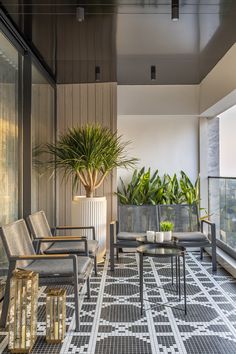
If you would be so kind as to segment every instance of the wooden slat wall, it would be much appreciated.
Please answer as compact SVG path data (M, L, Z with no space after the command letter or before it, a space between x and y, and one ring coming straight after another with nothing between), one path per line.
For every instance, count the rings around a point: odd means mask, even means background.
M93 16L86 16L86 20L82 22L78 22L73 16L68 15L58 16L57 21L57 80L58 84L83 83L95 83L95 66L100 66L100 82L112 82L116 81L116 15L104 14Z
M89 123L98 123L109 128L113 131L116 131L117 127L117 87L116 83L92 83L88 84L75 84L57 85L57 124L58 134L63 133L70 127L79 125L80 126ZM57 184L58 192L58 223L66 225L71 223L71 202L73 197L72 192L72 184L70 179L66 184L59 175ZM101 196L105 195L107 198L108 216L108 223L111 219L116 218L117 201L114 193L116 190L116 170L113 174L108 177L103 185L97 190L96 195ZM77 194L85 194L82 185Z

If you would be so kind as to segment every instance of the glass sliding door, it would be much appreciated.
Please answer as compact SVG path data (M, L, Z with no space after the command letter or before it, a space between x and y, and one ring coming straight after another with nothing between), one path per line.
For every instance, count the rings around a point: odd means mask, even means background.
M31 188L32 192L31 199L31 208L32 212L44 209L51 227L55 222L55 176L53 171L47 168L46 164L47 156L41 153L42 147L47 143L54 142L55 138L55 112L54 108L55 100L55 90L38 69L33 64L32 69L32 96L31 121L32 143L32 184Z
M21 69L19 66L19 54L16 49L3 34L0 30L0 225L8 223L17 219L18 218L19 190L19 185L18 181L19 173L19 149L18 128L19 124L18 115L18 106L19 72ZM8 266L5 253L0 239L0 275L5 274Z

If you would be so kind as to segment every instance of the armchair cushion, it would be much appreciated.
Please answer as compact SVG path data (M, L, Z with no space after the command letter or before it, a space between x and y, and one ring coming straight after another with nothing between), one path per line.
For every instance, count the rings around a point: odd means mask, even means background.
M180 242L201 242L208 241L208 240L207 236L203 233L201 232L196 231L192 232L174 232L172 236Z
M128 241L136 241L136 238L139 236L145 236L146 234L147 233L131 232L119 232L117 235L117 240Z
M48 249L44 250L44 253L49 254L58 254L68 253L81 254L85 252L85 246L84 242L78 242L74 241L70 242L66 242L60 241L62 242L57 242L52 244ZM90 255L94 256L96 253L98 249L98 241L96 240L89 240L87 241L89 254Z
M59 275L64 277L73 276L74 273L73 268L73 260L71 259L59 259L61 260L55 259L44 259L42 260L36 260L31 263L24 268L25 269L33 271L39 273L39 277L46 277L50 276L54 277ZM81 256L83 257L78 257L78 274L85 274L90 265L92 261L89 257L85 257Z

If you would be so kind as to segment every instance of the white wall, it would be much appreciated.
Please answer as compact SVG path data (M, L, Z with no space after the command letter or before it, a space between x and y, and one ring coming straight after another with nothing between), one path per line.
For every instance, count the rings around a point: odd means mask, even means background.
M201 151L200 155L201 161L200 165L201 181L207 180L208 162L207 163L208 144L204 142L207 124L203 117L215 117L236 104L236 73L235 69L236 55L236 43L229 50L199 85L161 85L141 86L137 85L129 86L118 86L118 132L123 134L125 138L133 141L133 155L141 158L140 166L144 165L159 168L161 173L176 171L183 169L194 179L198 172L199 149ZM236 130L236 118L227 132L227 127L222 128L222 140L225 135L225 143L221 143L221 174L236 175L234 171L233 154L234 148L229 152L229 146L235 139L231 136ZM198 119L201 115L200 136L198 130ZM118 175L128 175L123 171L118 171ZM199 146L198 135L201 142ZM208 190L204 190L205 195ZM203 168L204 162L206 166Z
M192 180L196 179L198 172L198 118L193 116L141 115L118 115L118 133L123 135L124 140L132 141L130 152L133 156L140 158L138 168L144 166L159 170L160 176L166 172L170 174L183 170L189 175ZM127 179L131 172L123 169L118 170L118 176Z
M199 114L199 85L121 85L117 86L118 100L118 115L195 115L195 116Z
M183 169L194 181L198 174L198 122L199 100L199 87L196 85L147 85L143 86L135 85L120 85L118 88L118 119L117 123L118 133L122 135L124 140L131 141L130 149L130 154L140 159L140 161L137 167L151 167L152 170L158 169L161 176L165 173L174 174ZM118 176L127 179L133 172L121 169L118 172Z
M206 116L211 117L215 116L221 113L232 106L236 103L236 72L235 68L236 56L236 44L234 44L223 57L203 80L200 84L200 96L199 100L200 104L200 112L202 116Z
M220 129L220 175L225 176L236 177L236 140L235 136L236 130L236 105L219 116L220 120L219 131Z

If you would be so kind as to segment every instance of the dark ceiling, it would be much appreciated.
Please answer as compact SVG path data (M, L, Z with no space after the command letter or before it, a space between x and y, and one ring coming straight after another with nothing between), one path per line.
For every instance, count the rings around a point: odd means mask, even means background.
M9 16L24 35L35 47L57 78L58 83L83 82L95 82L95 66L99 66L101 70L101 81L116 81L120 84L192 84L199 83L236 41L236 0L180 0L180 12L179 21L175 22L171 21L171 0L120 0L116 1L100 0L80 1L72 0L33 0L2 0L2 4ZM76 6L82 6L85 10L85 19L82 23L76 20ZM155 64L157 73L155 82L150 80L150 66Z

